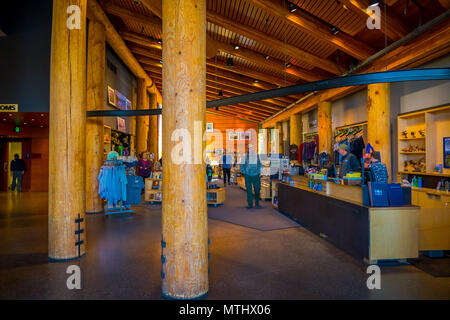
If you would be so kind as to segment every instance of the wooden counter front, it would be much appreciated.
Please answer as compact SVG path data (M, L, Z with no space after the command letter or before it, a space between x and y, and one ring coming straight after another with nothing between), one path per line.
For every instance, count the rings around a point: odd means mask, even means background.
M326 239L337 247L357 258L373 264L376 260L418 258L418 230L419 208L414 206L375 208L364 206L357 199L347 200L347 196L342 197L343 189L338 188L340 196L334 193L329 195L325 192L312 190L303 186L291 186L281 182L278 186L278 207L280 211L290 216L301 223L309 230ZM353 186L338 186L355 191Z

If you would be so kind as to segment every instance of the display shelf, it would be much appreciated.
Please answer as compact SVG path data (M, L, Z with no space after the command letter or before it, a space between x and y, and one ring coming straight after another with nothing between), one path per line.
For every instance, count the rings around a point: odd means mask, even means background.
M421 155L426 154L425 150L424 152L400 152L400 154L409 155Z
M158 177L154 178L149 178L145 179L145 195L144 197L145 201L152 203L158 203L162 202L162 179Z
M435 176L440 177L450 177L450 173L445 173L427 172L422 172L404 171L399 171L399 174L419 175Z
M220 188L216 189L207 189L207 204L210 204L215 206L216 207L219 205L224 203L225 199L225 188Z
M435 166L439 164L443 164L443 138L450 136L450 106L444 106L442 107L432 108L411 113L399 115L397 119L398 125L398 162L399 174L410 174L446 177L450 177L450 168L443 168L442 174L433 173ZM411 152L401 151L410 147L426 150L425 151ZM414 168L419 168L422 172L413 172Z

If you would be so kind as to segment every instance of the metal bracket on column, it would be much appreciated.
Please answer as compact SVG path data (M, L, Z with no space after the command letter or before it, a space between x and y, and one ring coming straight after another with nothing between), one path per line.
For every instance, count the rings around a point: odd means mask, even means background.
M81 246L84 242L85 241L81 240L81 234L84 233L84 229L81 229L81 224L84 220L85 219L81 218L80 214L78 214L78 218L74 220L77 225L77 229L75 231L75 235L79 236L78 237L78 241L75 242L75 246L79 247L78 248L78 257L81 257Z

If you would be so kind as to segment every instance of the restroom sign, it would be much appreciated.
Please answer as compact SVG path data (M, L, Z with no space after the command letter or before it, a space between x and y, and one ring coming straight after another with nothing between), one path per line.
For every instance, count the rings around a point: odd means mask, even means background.
M18 104L0 104L0 112L18 112Z

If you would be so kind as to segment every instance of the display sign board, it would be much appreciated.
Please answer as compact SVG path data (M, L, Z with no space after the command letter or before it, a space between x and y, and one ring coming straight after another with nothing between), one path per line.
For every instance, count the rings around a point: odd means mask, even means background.
M450 137L444 137L443 140L443 158L444 156L443 162L444 168L450 168Z
M109 104L118 108L122 110L132 110L132 104L130 100L126 98L123 94L109 86L107 86L108 94L108 102Z
M0 112L18 112L18 104L0 104Z
M122 132L126 132L126 123L125 119L118 117L117 118L117 130Z

